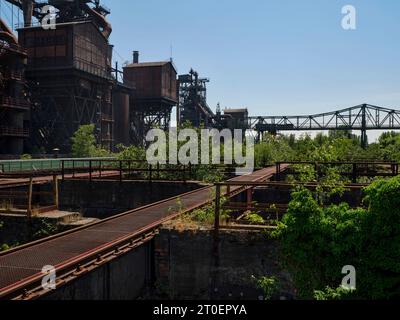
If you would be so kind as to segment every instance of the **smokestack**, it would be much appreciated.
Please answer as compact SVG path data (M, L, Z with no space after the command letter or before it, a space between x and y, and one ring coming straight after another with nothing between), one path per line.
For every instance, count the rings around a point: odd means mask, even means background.
M31 0L26 0L22 2L22 6L24 19L24 26L26 27L30 27L32 23L33 10L34 6L33 1Z
M133 63L139 63L139 51L133 51Z

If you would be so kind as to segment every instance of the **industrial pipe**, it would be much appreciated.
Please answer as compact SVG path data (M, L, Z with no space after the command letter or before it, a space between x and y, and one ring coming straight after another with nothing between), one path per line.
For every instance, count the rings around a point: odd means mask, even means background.
M0 18L0 40L6 41L16 45L18 45L18 41L16 37L6 23Z
M85 6L85 10L92 16L96 19L97 23L103 28L102 32L103 36L107 39L109 38L112 32L112 28L111 24L107 21L105 17L95 10L86 4Z
M32 22L32 18L33 14L34 4L33 0L26 0L22 1L22 7L24 19L24 26L26 27L31 26Z

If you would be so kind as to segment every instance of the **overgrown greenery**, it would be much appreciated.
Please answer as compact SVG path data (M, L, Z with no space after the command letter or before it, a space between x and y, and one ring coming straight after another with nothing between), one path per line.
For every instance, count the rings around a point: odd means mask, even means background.
M400 161L400 134L392 132L382 134L377 143L370 144L366 149L362 149L360 145L360 138L345 131L341 132L330 131L328 135L318 134L313 138L306 134L296 138L294 135L282 136L272 136L268 134L265 135L262 142L256 145L255 150L256 157L255 158L257 167L264 167L268 165L273 165L277 162L282 161L298 160L307 161L317 161L321 162L328 161L376 160L396 161Z
M361 160L387 160L400 161L400 134L392 132L384 133L377 143L370 144L367 149L362 149L360 145L360 138L345 131L336 132L332 131L327 135L319 134L312 138L307 133L297 138L295 135L281 136L264 135L263 141L255 145L255 167L266 167L280 161L302 161L325 162ZM145 147L132 146L126 147L121 145L117 147L116 153L112 154L96 145L96 138L94 133L95 125L83 125L77 130L72 138L72 152L74 157L82 158L89 157L105 157L112 156L122 160L140 160L144 162L136 164L138 168L147 168ZM216 165L199 165L192 168L191 179L214 183L224 180L225 176ZM301 165L296 168L299 173L311 174L313 176L303 176L303 180L312 181L317 179L317 172L312 172L313 167ZM180 174L163 171L160 178L165 179L183 179ZM324 172L324 176L328 176L327 181L332 181L330 175L337 175L337 169L331 167L329 172ZM175 169L174 165L162 164L161 169ZM190 124L185 123L177 131L190 128ZM194 128L198 133L199 138L198 145L201 146L200 135L201 128ZM209 151L211 156L215 146L210 142ZM178 145L178 149L186 143L181 141ZM165 147L167 155L169 151L169 143ZM199 151L199 162L201 156Z
M254 225L262 225L266 223L266 222L263 217L256 213L250 212L249 212L245 215L244 220L246 220L249 224Z
M33 229L32 240L36 240L51 236L59 232L59 227L53 223L52 223L46 219L35 219L34 224L32 228Z
M23 160L31 160L32 158L33 157L29 154L24 154L20 156L20 159Z
M9 245L7 244L0 244L0 252L5 251L9 249ZM3 227L4 224L1 220L0 223L0 232Z
M305 298L329 299L344 298L381 299L400 298L400 291L400 177L385 180L378 180L365 189L367 209L350 209L347 204L333 205L325 207L318 203L313 194L308 190L299 187L293 194L288 211L281 222L275 235L280 239L284 263L292 275L300 297ZM353 265L357 271L357 290L350 293L339 288L344 276L341 272L345 265Z
M256 288L257 288L263 291L264 296L264 300L271 300L279 291L279 281L274 277L264 277L256 278L252 277L255 283Z
M72 153L73 157L79 158L96 157L105 157L109 156L109 152L96 145L96 138L94 133L95 127L92 123L88 125L84 125L80 126L78 130L74 134L72 138Z

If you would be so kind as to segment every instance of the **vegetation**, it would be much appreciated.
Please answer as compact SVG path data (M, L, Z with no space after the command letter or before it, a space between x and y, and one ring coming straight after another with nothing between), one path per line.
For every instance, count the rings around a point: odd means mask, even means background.
M215 203L203 207L195 210L184 218L191 220L191 221L199 223L203 225L213 225L215 221ZM230 217L231 213L231 211L222 209L220 211L220 220L222 221L226 220ZM221 204L225 202L227 200L222 198L221 199Z
M293 135L285 136L272 136L268 134L265 135L262 142L255 146L255 158L257 167L264 167L268 165L273 165L277 162L282 161L317 161L321 162L328 161L378 160L393 161L400 161L400 134L392 132L382 134L378 142L370 144L367 149L361 149L359 137L345 132L336 132L332 131L327 136L321 133L316 135L314 139L305 134L298 138Z
M332 131L328 135L318 134L313 138L306 134L296 138L295 135L281 136L273 136L269 134L265 134L262 141L255 146L255 167L266 167L280 161L308 161L317 162L367 160L387 160L400 161L400 134L391 132L383 134L377 143L370 144L365 150L360 147L360 138L345 131L341 132ZM112 156L109 152L96 145L96 139L94 133L95 125L83 125L77 130L72 139L72 148L73 156L81 158L88 157L103 157ZM213 183L223 181L226 177L217 165L199 165L192 167L191 178L196 180ZM126 147L120 144L113 156L121 160L135 160L137 168L147 168L145 148L133 146ZM300 180L307 181L318 180L317 172L312 172L313 167L301 165L296 168L300 176ZM178 172L168 172L164 170L160 175L160 179L182 179L182 174ZM337 170L333 168L323 168L323 170L330 170L330 172L324 172L324 176L328 176L327 181L332 181L332 176L337 175ZM176 165L160 164L160 169L175 169ZM185 123L177 131L190 128L190 124ZM214 146L210 144L209 152L211 157ZM187 142L182 141L178 143L178 149ZM165 147L168 155L169 149L169 143ZM201 128L192 128L198 131L199 137ZM202 145L199 140L198 146ZM199 151L199 162L201 156Z
M264 300L271 300L279 291L279 284L278 280L274 277L267 277L255 278L253 277L255 284L257 288L263 291L264 296Z
M9 246L6 244L0 244L0 252L5 251L9 249ZM3 227L4 223L0 221L0 231Z
M352 299L354 294L355 294L355 291L346 289L341 286L339 288L333 289L329 287L327 287L323 290L316 290L314 294L314 299L319 301L336 300L348 300Z
M94 134L95 126L92 124L88 125L84 125L80 126L78 130L74 134L72 138L72 153L73 157L79 158L96 157L104 157L109 156L109 152L96 145L96 138Z
M266 222L260 215L256 213L248 212L244 218L249 224L254 225L264 225Z
M345 292L347 297L366 299L387 299L400 297L400 262L399 258L400 246L400 176L390 179L377 181L365 189L367 209L350 209L347 204L333 205L326 207L317 202L311 192L302 188L297 189L293 194L288 211L281 222L275 235L280 239L284 263L292 275L300 297L310 299L314 297L321 299L336 298L341 297L344 293L342 289L330 289L339 287L344 276L341 272L344 266L351 265L357 269L357 290L351 293Z
M49 222L48 220L44 219L35 219L33 227L33 231L32 240L38 240L55 234L60 231L59 230L58 226Z
M25 154L21 155L20 159L23 160L31 160L32 158L33 157L29 154Z

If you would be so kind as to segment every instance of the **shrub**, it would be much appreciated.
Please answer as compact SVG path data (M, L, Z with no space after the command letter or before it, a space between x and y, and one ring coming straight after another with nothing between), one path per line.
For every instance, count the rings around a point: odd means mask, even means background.
M400 261L399 257L400 247L400 176L387 180L376 181L365 190L366 197L365 201L368 205L368 209L351 210L347 204L335 205L324 207L317 203L310 191L301 189L293 193L287 214L279 225L276 235L280 238L282 246L282 255L285 264L292 274L295 283L302 298L313 298L316 290L321 298L321 292L325 292L327 297L337 297L333 291L326 290L326 287L337 288L341 283L344 276L340 273L344 265L353 265L357 272L357 290L350 296L355 298L372 299L387 299L400 297Z

